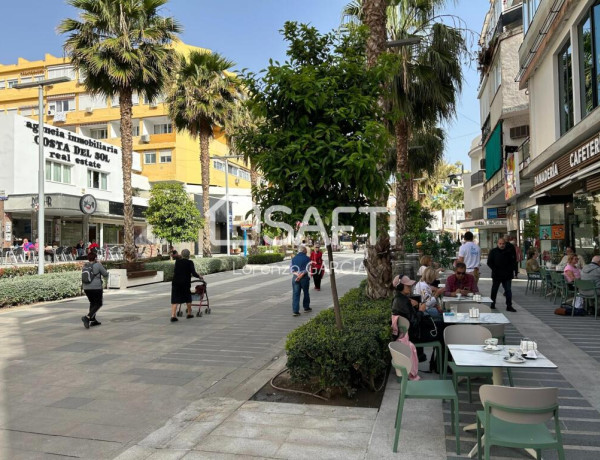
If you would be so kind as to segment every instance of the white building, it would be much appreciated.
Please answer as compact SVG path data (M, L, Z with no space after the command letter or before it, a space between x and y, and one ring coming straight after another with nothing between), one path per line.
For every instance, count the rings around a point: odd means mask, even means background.
M87 242L96 239L99 244L123 244L123 190L121 152L119 147L54 126L45 126L44 138L45 176L45 242L55 242L61 246L73 246L81 239ZM24 237L35 241L37 230L37 214L39 147L38 125L37 121L11 113L0 115L0 189L8 199L3 202L2 223L2 234L3 248ZM147 227L143 214L147 206L147 198L133 196L136 241L145 241ZM132 174L132 186L137 193L146 195L150 187L147 178L137 174ZM139 154L133 154L133 171L140 172L141 168Z

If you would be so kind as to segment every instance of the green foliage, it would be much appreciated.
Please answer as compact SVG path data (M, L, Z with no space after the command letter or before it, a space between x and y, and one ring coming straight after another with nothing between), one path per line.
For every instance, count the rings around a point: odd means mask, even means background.
M250 255L248 258L248 264L267 264L279 262L283 261L284 255L277 253L271 254L264 254Z
M334 312L329 309L323 311L313 319L290 333L286 345L287 365L294 380L304 382L318 382L319 387L324 390L342 387L351 397L361 385L375 390L377 384L384 378L390 362L388 344L391 339L390 314L391 299L373 300L367 298L365 294L366 281L362 281L361 287L350 290L339 302L344 320L344 330L338 330L335 326Z
M358 207L372 204L387 188L387 175L377 168L383 161L388 139L378 103L381 87L378 71L366 69L364 36L357 33L330 34L322 35L314 28L287 21L282 32L289 45L286 63L271 62L262 78L250 73L246 83L250 91L249 106L256 120L261 120L256 127L242 131L235 136L238 150L251 160L253 165L262 171L264 178L271 186L254 190L256 201L264 210L272 205L285 205L292 210L291 214L282 213L275 218L293 226L304 218L307 209L314 206L318 210L328 233L332 224L330 217L334 208L341 205ZM368 217L357 214L342 215L361 233L368 230Z
M81 275L78 270L77 272L53 273L42 275L23 276L12 278L6 278L0 279L0 307L12 306L32 303L44 301L50 301L73 297L81 295Z
M190 199L186 193L183 185L179 183L164 183L153 184L151 191L151 195L145 215L148 222L153 228L153 233L158 237L166 240L170 243L179 242L196 241L198 237L198 232L204 224L199 211L196 207L194 201Z
M409 253L412 252L416 252L417 248L416 243L422 241L427 238L427 228L430 224L433 218L433 216L427 208L422 207L420 202L411 200L408 204L406 228L406 232L402 237L404 244L405 251Z
M539 214L535 212L531 212L528 217L524 224L524 229L523 234L524 238L539 238Z
M247 264L247 259L242 256L225 256L227 257L204 258L194 259L193 261L197 272L201 275L205 275L218 272L241 269ZM144 269L149 270L164 271L164 281L171 281L173 278L175 261L170 260L169 260L144 263Z

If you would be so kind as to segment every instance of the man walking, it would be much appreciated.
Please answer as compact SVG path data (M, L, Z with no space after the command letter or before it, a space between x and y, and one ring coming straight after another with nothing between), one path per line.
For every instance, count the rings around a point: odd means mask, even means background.
M309 312L313 310L310 307L310 299L309 294L310 280L308 271L310 262L310 259L307 255L307 249L305 245L299 245L298 254L293 257L291 261L290 270L292 274L292 285L293 293L292 302L293 316L300 316L299 308L301 291L303 292L303 307L305 312Z
M516 263L516 259L514 250L507 249L504 238L500 238L497 243L497 247L491 250L488 256L487 263L492 272L492 284L491 297L492 301L491 308L495 309L496 296L501 283L505 291L507 311L512 312L517 312L512 306L512 299L511 282L513 278Z
M459 249L457 262L466 264L466 273L472 275L475 279L475 283L477 286L480 275L479 266L480 268L481 251L478 245L473 241L474 237L473 232L467 231L464 235L465 242Z
M507 233L504 238L505 244L505 248L508 252L512 253L514 262L513 263L513 268L514 278L518 277L519 270L518 263L519 262L516 244L516 238L509 236Z

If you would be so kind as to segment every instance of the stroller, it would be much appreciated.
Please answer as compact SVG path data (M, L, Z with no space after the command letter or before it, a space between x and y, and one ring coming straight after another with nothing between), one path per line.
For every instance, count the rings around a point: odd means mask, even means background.
M192 309L197 306L198 310L196 316L201 318L203 315L203 307L204 309L204 313L208 314L212 313L209 304L209 299L207 291L207 283L201 278L197 283L194 290L191 294L192 294ZM182 306L183 304L179 304L177 314L178 318L183 316Z

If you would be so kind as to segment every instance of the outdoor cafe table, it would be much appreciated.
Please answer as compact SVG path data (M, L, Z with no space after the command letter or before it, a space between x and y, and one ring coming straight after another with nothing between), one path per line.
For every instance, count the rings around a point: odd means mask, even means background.
M465 296L461 296L461 298L460 299L456 297L448 296L443 296L442 301L444 304L449 303L462 303L460 302L474 303L491 304L493 303L491 298L489 297L483 297L483 295L481 299L478 303L472 298L474 297Z
M451 315L444 312L443 317L444 322L450 324L510 324L510 320L502 313L480 313L479 317L475 318L471 317L470 318L468 313L458 313Z
M508 354L508 350L514 348L518 349L519 345L499 345L499 351L484 351L484 345L471 345L449 344L447 346L456 365L468 367L492 367L492 379L494 385L502 385L502 368L555 369L558 367L554 363L537 351L538 359L528 359L521 363L513 363L509 362L504 359ZM476 425L465 426L464 430L467 431L475 429ZM469 453L469 457L473 457L477 452L477 446Z

